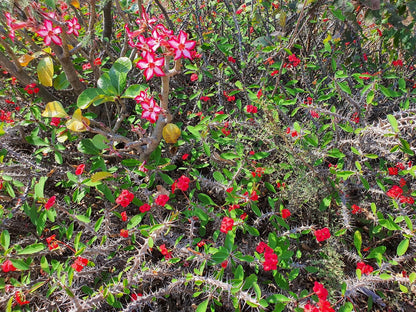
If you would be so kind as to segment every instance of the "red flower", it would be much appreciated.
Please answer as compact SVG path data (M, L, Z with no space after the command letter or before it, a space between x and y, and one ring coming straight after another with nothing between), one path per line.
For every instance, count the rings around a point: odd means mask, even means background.
M409 197L404 196L400 196L399 199L400 203L403 203L414 204L414 200L413 198L409 196Z
M228 210L231 211L237 209L241 208L240 207L240 205L238 204L232 204L234 205L230 205Z
M236 63L236 61L233 57L229 56L227 59L228 61L232 63Z
M30 303L30 301L23 301L24 298L20 296L22 295L20 293L18 290L15 294L15 296L14 296L16 301L20 306Z
M177 38L173 37L174 38L168 41L168 42L170 46L174 49L175 55L174 60L176 60L182 57L187 58L192 60L192 57L191 50L195 48L196 42L187 39L188 35L188 34L181 30Z
M314 285L313 290L317 296L318 296L320 300L326 300L328 295L328 291L324 288L323 284L321 284L315 281Z
M319 308L319 311L322 312L335 312L335 311L331 306L330 302L329 302L325 300L319 300L318 304Z
M138 299L138 297L142 297L144 295L140 293L135 294L137 293L133 293L132 295L131 293L131 300L134 301Z
M287 209L282 209L281 214L282 218L285 219L291 216L291 212Z
M198 80L198 74L194 73L193 73L190 78L191 81L193 82L197 80Z
M403 66L403 61L399 59L394 61L393 60L392 65L396 67L399 66Z
M233 187L229 187L231 188L227 188L226 191L227 193L231 193L233 191Z
M263 253L266 247L267 247L269 246L265 243L261 241L258 245L257 244L256 251L259 253Z
M406 180L403 178L401 178L400 181L400 187L404 187L402 186L406 185Z
M363 56L364 61L368 61L368 57L366 53L364 53Z
M388 170L389 175L397 175L398 173L398 168L394 167L389 167Z
M295 130L293 130L291 134L292 137L294 137L298 136L298 132Z
M83 64L82 67L82 68L84 71L88 69L91 69L91 64L89 63L85 63L87 64Z
M328 228L322 228L324 229L317 230L314 232L315 236L318 242L321 242L326 240L330 238L331 235Z
M305 305L304 308L304 312L319 312L319 309L317 307L310 303L309 303Z
M168 201L169 200L169 196L164 194L160 194L156 199L155 202L156 204L161 206L165 206L165 205Z
M207 96L201 96L200 100L201 98L201 101L207 102L210 98Z
M232 230L234 224L234 220L233 219L228 217L224 217L221 224L220 231L226 234L230 231Z
M315 111L311 110L310 113L313 118L318 119L319 118L319 114Z
M131 203L134 198L134 194L133 194L127 190L123 190L121 194L120 194L116 200L116 203L120 205L125 208L126 207Z
M122 222L123 220L124 222L127 221L128 218L127 215L126 211L124 211L122 212L121 213Z
M265 271L276 270L277 268L278 260L278 256L272 251L267 251L267 249L264 255L265 259L265 260L263 264L263 268Z
M79 256L71 266L73 268L78 272L81 272L84 267L88 264L88 259L80 257Z
M190 180L189 178L183 175L178 179L176 180L175 181L172 186L172 192L174 192L176 188L177 188L183 191L187 191L188 187L189 189L189 184Z
M45 209L48 210L54 205L56 200L56 196L52 196L47 202L45 205Z
M85 166L85 164L81 164L77 166L75 173L76 175L80 175L84 172Z
M96 58L93 62L94 65L97 66L101 65L102 63L102 62L101 58Z
M279 70L274 70L271 74L272 77L278 74L279 72Z
M228 261L226 260L221 263L221 267L224 269L227 267L228 263Z
M150 210L151 208L152 207L148 204L147 203L143 204L143 205L139 207L140 212L143 213L144 213Z
M120 232L120 236L126 238L129 236L128 230L124 229L121 229Z
M356 214L360 212L361 212L361 208L358 206L354 204L351 206L352 210L352 214Z
M396 164L396 167L401 170L404 170L405 168L404 164L400 162Z
M245 220L247 217L248 216L247 213L242 213L244 214L240 215L240 219L242 220Z
M296 67L300 64L301 60L298 58L297 58L295 54L293 54L289 56L288 59L290 63L291 61L291 64L290 65L294 67Z
M46 239L47 244L48 242L48 246L49 250L53 250L59 248L58 241L56 240L56 236L55 234L47 238Z
M357 265L357 270L361 270L362 274L369 275L374 270L372 266L368 265L363 262L358 262Z
M50 125L58 127L60 123L61 119L62 118L56 117L52 117L51 120Z
M165 245L165 244L161 245L160 244L159 250L160 248L160 252L163 253L161 254L165 256L165 260L169 260L168 259L172 258L171 252L167 250L167 249Z
M2 271L6 273L10 271L16 271L17 269L15 268L10 260L6 260L2 265Z
M151 98L147 101L143 101L140 103L142 107L143 111L142 112L142 118L147 120L151 123L155 123L158 119L159 114L162 112L162 109L158 106L153 98ZM137 96L135 99L136 99L137 102Z
M247 113L257 113L258 110L256 106L251 105L247 105L246 108Z
M387 191L386 195L392 198L396 198L400 197L403 193L403 191L399 186L395 185L388 191Z
M189 154L186 154L182 155L182 160L186 160L189 156Z
M161 76L165 76L165 74L163 70L164 62L164 58L156 58L156 55L145 50L142 54L142 59L137 62L136 67L140 68L140 69L144 70L144 74L147 80L151 79L155 74L160 77Z
M54 28L53 29L53 25L52 21L48 20L44 20L44 26L36 33L40 36L44 38L44 42L46 46L49 46L51 42L53 42L57 45L61 46L62 45L62 41L60 37L58 36L62 31L62 30L59 26Z

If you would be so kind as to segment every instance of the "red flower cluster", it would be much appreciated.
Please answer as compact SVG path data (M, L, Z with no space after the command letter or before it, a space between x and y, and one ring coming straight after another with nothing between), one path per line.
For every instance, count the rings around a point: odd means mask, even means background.
M183 175L178 179L176 180L175 181L172 185L172 193L174 193L176 189L179 189L183 191L184 193L189 188L189 184L190 180L189 178Z
M368 265L363 262L358 262L357 265L357 270L361 270L362 274L369 275L374 270L372 266Z
M256 176L260 177L264 174L265 170L265 168L259 167L257 167L254 172L251 172L252 176L255 178Z
M246 199L246 201L250 200L255 201L257 201L259 197L258 196L256 192L256 191L253 190L250 196L249 195L248 191L246 191L243 195Z
M11 114L13 114L9 111L0 110L0 121L8 123L12 123L15 121L10 117L12 117Z
M39 88L36 85L36 83L30 83L32 84L28 84L24 89L29 95L33 94L37 94L39 92Z
M294 129L291 133L291 130L289 126L286 130L287 135L288 134L292 134L291 135L293 138L298 136L298 132L295 130Z
M273 249L269 247L266 243L262 242L260 242L256 248L257 253L263 253L264 251L264 257L265 261L263 263L263 267L265 271L276 270L277 268L278 260L278 256L274 253Z
M227 98L227 101L231 102L235 101L235 96L229 96L226 91L223 91L223 95Z
M361 208L358 206L354 204L351 206L352 210L352 214L356 214L361 212Z
M31 303L29 302L31 301L24 300L24 299L20 293L21 292L17 291L14 296L17 303L18 304L21 306L27 304Z
M329 229L325 227L325 228L318 230L315 231L314 234L318 242L321 242L326 240L330 238L331 235Z
M233 57L229 56L227 59L228 61L232 63L236 63L236 61Z
M293 54L288 57L289 63L285 63L284 66L285 67L287 68L296 67L300 64L301 60L298 58L297 58L295 54Z
M387 191L386 195L392 198L396 198L400 197L403 193L402 187L401 189L399 186L395 185L388 191Z
M393 60L392 65L396 67L401 66L403 66L403 61L399 59L394 61Z
M45 209L48 210L54 205L55 205L56 200L56 196L52 196L47 202L45 205Z
M319 115L316 111L312 110L311 109L310 113L313 118L318 119L319 117Z
M247 105L246 108L247 113L253 113L253 114L258 112L258 108L255 106L251 105Z
M81 272L84 267L88 264L88 259L80 257L79 256L71 266L73 268L78 272Z
M228 217L224 217L221 224L220 231L226 234L233 229L234 221L233 219Z
M122 211L124 212L121 212L121 217L123 222L127 221L128 218L127 215L126 211Z
M126 238L129 236L128 230L124 229L121 229L120 232L120 236Z
M388 170L389 175L397 175L398 173L398 168L396 167L389 167Z
M139 207L140 212L143 213L144 213L150 210L151 208L152 207L148 204L147 203L143 204L143 205Z
M58 127L60 123L61 119L62 118L56 117L52 117L50 123L51 127L52 126Z
M2 265L2 271L6 273L12 271L16 271L17 269L15 268L10 260L6 260Z
M201 101L207 102L210 98L207 96L201 96L200 100L201 98Z
M197 80L198 80L198 74L194 73L193 73L190 78L191 81L193 82Z
M351 122L352 121L358 124L360 119L359 115L356 111L355 114L354 112L351 118Z
M164 194L160 194L156 199L155 202L156 204L161 206L165 206L169 199L169 196Z
M161 245L160 245L159 249L160 249L161 254L165 256L165 260L167 260L171 258L172 258L172 252L168 251L165 245L165 244Z
M318 297L319 299L318 306L316 306L310 303L306 304L304 308L304 312L335 312L335 311L331 306L330 302L327 301L328 292L324 287L323 285L317 282L315 282L313 290Z
M58 248L59 247L58 242L56 239L56 235L55 234L47 238L46 239L47 244L48 242L48 246L49 250L53 250Z
M121 194L120 194L116 200L116 203L120 205L125 208L126 207L131 203L134 198L134 194L133 194L127 190L123 190Z
M291 216L291 212L287 209L282 209L281 214L282 218L285 219Z

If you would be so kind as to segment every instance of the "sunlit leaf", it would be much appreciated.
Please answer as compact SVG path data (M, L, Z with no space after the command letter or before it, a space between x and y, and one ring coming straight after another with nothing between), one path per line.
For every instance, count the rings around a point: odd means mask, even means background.
M113 176L113 174L109 172L101 171L103 172L98 172L93 174L91 177L91 181L93 182L97 182L99 181Z
M66 126L69 130L76 132L82 132L87 130L87 126L89 126L90 122L90 120L82 116L82 114L81 109L77 109L74 113L71 119L67 121Z
M76 8L78 9L80 8L80 4L79 0L71 0L70 4Z
M170 123L168 123L163 129L162 133L163 137L167 143L171 143L172 144L176 143L178 139L181 134L181 132L178 126L174 124Z
M53 67L53 62L52 57L48 56L42 59L41 59L38 65L37 70L39 80L41 84L47 87L51 87L53 85L52 81L53 81L54 68Z
M53 117L67 117L68 115L64 109L62 105L59 101L54 101L46 104L45 109L42 113L43 118L44 117L48 117L52 118Z
M30 62L30 61L34 59L35 58L31 55L27 54L23 55L22 55L18 60L20 64L22 67L26 67Z

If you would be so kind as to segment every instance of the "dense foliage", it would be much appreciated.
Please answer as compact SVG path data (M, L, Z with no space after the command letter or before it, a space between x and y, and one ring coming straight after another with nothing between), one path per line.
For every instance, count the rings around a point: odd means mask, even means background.
M286 1L198 0L194 1L90 0L13 0L0 3L0 63L2 71L0 90L0 306L3 311L330 311L404 311L415 307L416 147L416 90L415 29L416 1Z

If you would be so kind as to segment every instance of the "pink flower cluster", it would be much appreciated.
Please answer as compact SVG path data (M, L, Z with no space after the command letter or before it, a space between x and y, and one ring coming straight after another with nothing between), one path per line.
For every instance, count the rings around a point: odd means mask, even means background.
M153 97L149 97L147 93L147 88L145 91L141 91L139 95L135 97L136 102L141 105L142 109L143 109L141 117L147 120L151 123L155 123L158 119L161 112L162 114L162 107L158 106Z
M264 258L263 267L265 271L276 270L277 268L278 261L278 257L274 252L274 250L265 243L261 241L256 248L256 250L259 254L264 253Z

